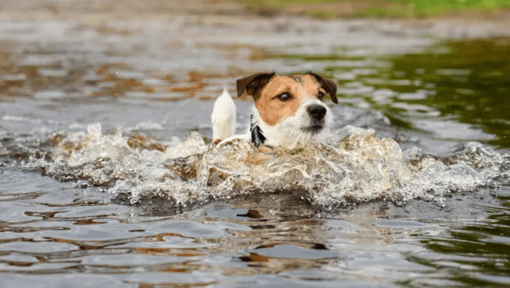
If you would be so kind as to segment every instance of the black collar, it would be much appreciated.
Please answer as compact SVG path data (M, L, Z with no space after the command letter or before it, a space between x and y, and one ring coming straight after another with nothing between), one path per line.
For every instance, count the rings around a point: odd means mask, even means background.
M263 134L263 132L256 122L254 122L253 118L253 114L251 114L250 119L250 127L251 137L251 141L257 148L263 143L266 141L266 137Z

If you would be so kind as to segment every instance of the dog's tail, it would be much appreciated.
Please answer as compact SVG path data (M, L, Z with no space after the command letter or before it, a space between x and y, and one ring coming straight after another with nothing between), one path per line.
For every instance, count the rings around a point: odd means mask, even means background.
M224 89L222 94L216 99L211 116L211 119L213 127L213 143L218 143L222 140L227 138L235 134L236 120L236 107L234 102L232 98L226 89Z

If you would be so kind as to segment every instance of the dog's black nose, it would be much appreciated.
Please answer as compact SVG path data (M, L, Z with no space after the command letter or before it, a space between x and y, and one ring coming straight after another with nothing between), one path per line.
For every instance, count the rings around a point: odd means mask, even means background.
M325 107L323 105L319 105L315 104L308 107L308 112L311 117L317 119L317 120L321 120L323 118L327 111Z

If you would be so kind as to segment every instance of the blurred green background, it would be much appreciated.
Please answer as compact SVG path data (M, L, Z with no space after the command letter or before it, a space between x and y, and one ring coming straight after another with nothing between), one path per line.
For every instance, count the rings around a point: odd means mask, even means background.
M510 0L355 0L357 1L349 0L242 0L250 7L255 9L266 10L271 9L326 18L347 17L368 17L399 18L430 17L462 13L477 14L482 15L503 9L510 9Z

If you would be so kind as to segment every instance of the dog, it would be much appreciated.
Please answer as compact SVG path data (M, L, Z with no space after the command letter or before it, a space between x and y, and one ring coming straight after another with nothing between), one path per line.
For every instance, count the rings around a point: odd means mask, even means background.
M239 135L234 135L235 131L236 107L231 97L225 89L215 102L211 116L213 127L213 143L220 145L236 138L244 139L252 142L257 148L262 144L271 148L280 147L286 149L293 149L325 141L329 135L333 120L333 116L325 101L326 94L330 95L332 101L337 104L338 100L336 95L337 87L336 82L311 72L300 75L278 75L274 73L260 73L236 80L238 98L245 93L252 96L255 102L250 118L250 123L246 133Z

